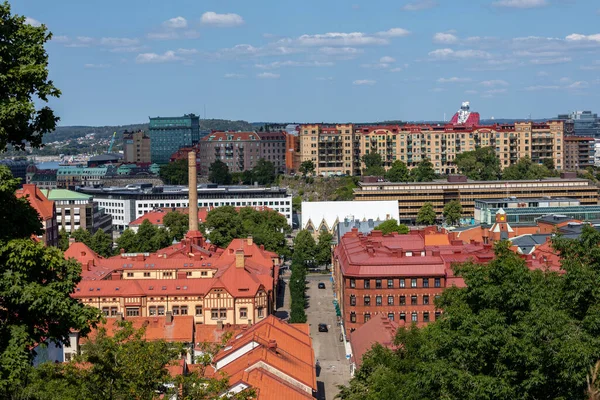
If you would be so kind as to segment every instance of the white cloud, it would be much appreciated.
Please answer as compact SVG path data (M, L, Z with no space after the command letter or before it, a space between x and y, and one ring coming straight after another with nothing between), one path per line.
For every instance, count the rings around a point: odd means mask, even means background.
M176 50L175 53L182 55L190 55L197 54L199 53L197 49L192 49L180 48Z
M302 35L297 40L298 44L305 46L354 46L377 45L383 45L389 42L385 39L371 36L361 32L344 33L334 32L312 35Z
M180 16L169 19L162 24L165 28L172 29L179 29L186 28L188 24L187 20L183 17Z
M386 64L394 63L396 60L392 57L388 56L384 56L380 58L379 62L382 63L388 63Z
M547 0L498 0L493 3L493 5L498 7L517 8L523 9L532 8L542 7L548 4Z
M51 40L58 43L65 43L69 42L69 37L67 36L62 35L60 36L53 36Z
M599 42L600 44L600 34L585 35L581 34L572 34L565 37L566 41L576 42L580 41L584 41Z
M503 86L507 86L509 85L508 82L507 82L503 80L488 80L480 82L480 85L487 87Z
M527 91L532 91L551 90L557 90L562 88L560 86L552 85L535 85L533 86L529 86L524 89Z
M490 89L492 90L487 90L486 93L491 95L496 94L502 94L507 92L507 89Z
M100 44L105 46L116 47L128 47L136 45L140 42L138 39L125 38L105 37L100 40Z
M380 32L377 33L378 36L387 37L402 37L410 35L410 31L407 30L402 28L392 28L388 30Z
M263 79L276 79L280 78L280 75L278 74L268 72L264 72L257 75L258 78Z
M364 50L351 47L323 47L318 50L321 54L337 56L351 56L353 57L364 52Z
M145 53L139 54L136 58L136 62L141 64L144 63L163 63L183 60L183 58L177 55L175 51L170 50L162 54L152 53Z
M448 33L438 32L433 37L433 39L434 43L447 44L453 44L458 42L458 37L452 33Z
M399 67L395 67L397 68L393 68L388 71L392 72L399 72L403 71L403 68Z
M199 37L201 35L197 31L193 30L189 30L181 32L182 31L168 30L169 31L156 32L152 32L147 34L148 39L157 40L172 40L184 38L187 39L194 39Z
M39 21L35 19L30 17L26 17L25 22L25 23L35 27L38 27L42 25Z
M419 11L421 10L433 8L437 6L438 4L436 1L432 0L415 0L417 1L410 2L406 4L402 7L403 10L408 11Z
M224 78L229 79L240 79L245 77L246 76L242 74L232 73L228 73L224 75Z
M109 52L114 53L130 53L139 52L144 50L148 47L144 46L132 46L128 47L116 47L109 50Z
M376 84L376 82L375 80L363 79L361 80L357 80L353 81L353 85L372 85Z
M463 83L470 82L473 80L470 78L466 78L452 77L450 78L440 78L436 81L439 83Z
M256 64L255 67L262 69L275 69L283 67L329 67L335 64L332 62L308 61L304 62L298 61L287 61L278 61L272 62L268 64Z
M589 83L586 81L576 81L568 86L569 89L584 89L588 87L589 87Z
M84 68L91 69L102 69L109 68L112 66L109 64L97 64L87 63L89 64L84 64Z
M473 49L465 50L458 50L456 51L449 48L442 49L438 49L428 53L431 58L438 59L481 59L490 58L491 56L489 53L481 50L471 50Z
M317 77L316 80L319 81L333 81L333 77Z
M218 14L214 12L207 12L202 15L201 19L201 23L206 25L210 25L220 27L232 27L242 25L244 22L243 18L239 15L234 13Z
M558 64L567 63L572 61L571 57L556 57L558 58L537 59L531 59L530 62L531 64L540 65L547 65Z

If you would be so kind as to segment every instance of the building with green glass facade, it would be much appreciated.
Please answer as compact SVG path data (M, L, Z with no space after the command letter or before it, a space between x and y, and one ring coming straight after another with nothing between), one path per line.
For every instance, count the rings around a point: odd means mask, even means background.
M170 156L180 148L192 146L200 140L199 117L193 114L187 114L181 117L162 117L150 118L148 136L150 137L151 157L151 162L159 164L165 164L169 163Z

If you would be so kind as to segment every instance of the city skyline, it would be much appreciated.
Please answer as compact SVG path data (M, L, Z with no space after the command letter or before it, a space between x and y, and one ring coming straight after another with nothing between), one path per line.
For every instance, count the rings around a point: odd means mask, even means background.
M148 116L170 116L193 112L207 117L251 121L321 121L442 120L445 114L448 121L463 100L471 101L473 111L481 112L482 118L550 118L576 109L597 109L600 65L600 6L594 1L538 0L486 0L482 2L417 0L397 2L333 1L326 4L312 0L296 4L261 1L259 6L238 1L200 3L182 0L168 6L154 1L108 2L89 4L63 2L51 5L39 0L27 0L12 5L15 13L25 15L31 24L46 24L55 37L46 45L50 58L50 77L64 94L50 104L61 118L60 125L102 125L146 122Z

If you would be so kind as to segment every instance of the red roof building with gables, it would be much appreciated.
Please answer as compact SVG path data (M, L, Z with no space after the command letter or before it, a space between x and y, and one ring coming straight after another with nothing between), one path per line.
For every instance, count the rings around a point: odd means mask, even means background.
M43 235L39 239L45 244L49 246L58 246L58 227L55 204L44 195L36 185L32 184L24 184L22 188L16 191L16 197L21 198L27 198L30 204L38 213L40 217L44 231Z

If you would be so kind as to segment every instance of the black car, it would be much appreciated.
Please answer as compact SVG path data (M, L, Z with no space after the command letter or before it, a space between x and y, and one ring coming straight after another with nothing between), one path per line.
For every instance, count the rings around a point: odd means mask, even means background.
M327 324L322 323L318 325L318 331L321 332L328 332L328 328Z
M318 289L324 289L326 288L325 283L321 282L319 283L318 284Z

